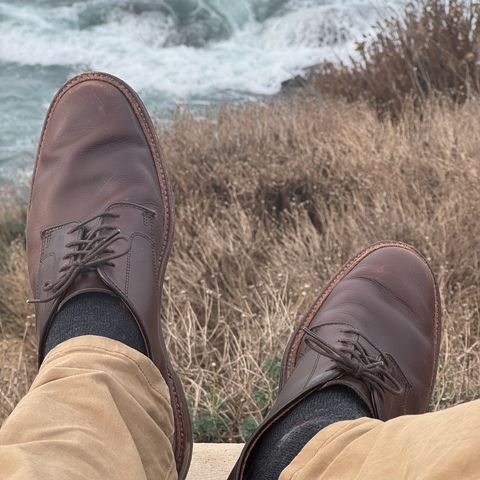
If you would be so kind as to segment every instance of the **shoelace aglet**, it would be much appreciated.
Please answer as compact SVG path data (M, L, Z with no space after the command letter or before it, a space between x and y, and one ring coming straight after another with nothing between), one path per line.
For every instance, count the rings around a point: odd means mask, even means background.
M42 300L38 299L27 299L26 304L31 305L35 305L41 303L43 303Z

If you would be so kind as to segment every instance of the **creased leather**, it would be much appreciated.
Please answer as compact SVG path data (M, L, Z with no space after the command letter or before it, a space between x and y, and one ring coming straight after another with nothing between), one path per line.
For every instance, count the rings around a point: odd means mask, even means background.
M168 383L175 419L175 452L180 479L185 478L192 450L192 440L189 414L181 384L171 365L164 342L160 318L162 283L173 235L173 199L155 130L146 110L135 92L117 78L103 73L88 73L72 79L55 96L46 118L40 142L33 176L27 223L27 244L30 281L36 299L48 298L43 287L56 281L61 286L60 268L74 260L67 254L72 251L66 245L79 238L80 232L68 233L73 226L88 222L81 228L88 231L108 224L113 235L118 228L119 235L109 247L118 257L77 274L73 282L67 283L68 291L62 286L61 295L49 302L36 304L36 321L40 363L43 357L43 343L52 318L62 302L78 294L90 291L110 292L122 298L134 316L144 336L150 356ZM89 224L88 219L101 215ZM106 211L115 214L102 216ZM109 255L100 248L101 254Z

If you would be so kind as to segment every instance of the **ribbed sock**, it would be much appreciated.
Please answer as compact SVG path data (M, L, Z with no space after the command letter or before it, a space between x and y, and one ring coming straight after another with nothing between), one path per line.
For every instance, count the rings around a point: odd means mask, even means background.
M147 356L147 349L141 332L134 318L121 299L107 294L99 293L85 293L77 296L68 301L55 316L53 320L45 341L45 355L56 346L65 341L72 338L87 335L103 336L121 342Z
M246 467L246 480L278 480L281 473L293 460L308 442L312 438L321 430L331 424L341 421L371 416L369 409L353 390L341 385L336 385L313 393L304 399L288 413L269 428L262 436L252 452Z

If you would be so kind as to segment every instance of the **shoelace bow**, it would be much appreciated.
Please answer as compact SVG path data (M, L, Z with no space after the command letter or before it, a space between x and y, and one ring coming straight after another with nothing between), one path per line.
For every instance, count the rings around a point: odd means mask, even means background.
M126 237L120 235L121 231L117 227L106 224L101 225L91 230L85 228L89 223L97 219L118 218L118 214L106 212L95 216L71 229L67 234L70 234L81 229L84 230L80 239L66 244L66 248L72 250L64 256L62 260L67 262L71 260L68 264L64 265L59 271L60 275L58 279L54 282L48 281L43 285L43 291L50 293L47 298L29 300L28 303L47 303L57 298L65 293L80 273L93 269L100 266L113 266L112 260L128 254L129 248L119 253L115 253L110 247L114 242L121 240L129 241Z
M386 391L394 395L403 394L404 388L388 369L385 359L380 359L369 356L366 352L357 342L346 340L341 342L346 345L345 348L336 348L323 340L310 329L302 327L307 337L305 340L306 345L318 353L332 360L337 368L343 373L350 375L363 381L371 388L379 392ZM357 331L353 330L344 330L343 333L353 333L360 336L370 343L364 336ZM347 345L354 347L348 350Z

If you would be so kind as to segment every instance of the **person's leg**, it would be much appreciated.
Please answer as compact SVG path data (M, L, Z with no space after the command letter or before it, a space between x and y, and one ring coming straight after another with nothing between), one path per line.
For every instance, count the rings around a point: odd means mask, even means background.
M31 389L0 430L0 459L2 479L100 478L111 479L185 479L191 458L192 440L189 414L182 385L172 366L162 333L161 296L164 275L173 237L173 198L155 130L146 110L135 92L118 78L102 73L88 73L72 79L55 96L44 124L33 175L26 231L29 275L36 309L36 328L40 372Z
M370 416L369 409L353 390L340 385L336 385L319 391L314 392L303 400L277 422L271 426L260 439L248 464L246 476L256 480L277 480L282 472L292 461L303 448L307 442L327 426L343 420L360 418Z
M97 479L120 480L177 480L177 473L172 445L174 433L173 415L168 388L158 369L147 357L119 342L99 336L80 336L62 343L48 354L29 392L21 401L0 430L0 456L1 478L7 480Z
M480 399L442 411L420 415L399 417L386 422L375 419L364 419L342 422L325 428L312 439L280 476L280 480L356 480L360 479L379 480L391 479L400 480L477 480L480 476L480 462L478 451L480 440Z
M437 368L440 336L440 313L439 296L432 272L424 259L414 248L399 242L382 242L366 248L344 266L321 293L292 336L285 350L277 401L263 422L248 441L230 476L230 480L277 480L283 469L293 460L292 469L304 457L305 445L315 444L317 437L343 423L384 421L403 415L424 413L428 408ZM340 466L344 460L338 448L338 458L332 454ZM359 454L355 460L360 466L366 460ZM345 457L345 464L352 464L352 458ZM304 476L310 480L317 480L315 476ZM382 449L377 442L373 447ZM378 459L382 458L382 452L378 452ZM296 479L296 472L289 478Z

